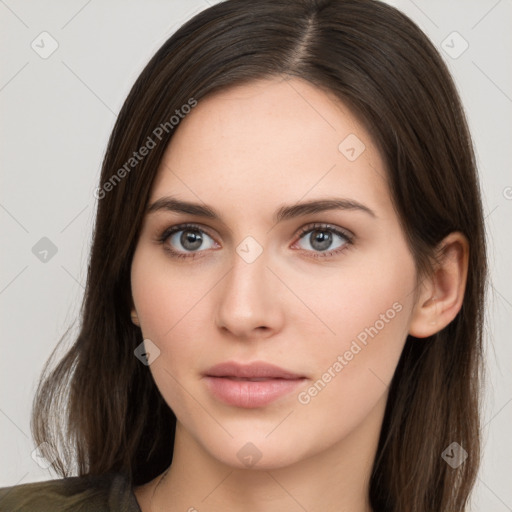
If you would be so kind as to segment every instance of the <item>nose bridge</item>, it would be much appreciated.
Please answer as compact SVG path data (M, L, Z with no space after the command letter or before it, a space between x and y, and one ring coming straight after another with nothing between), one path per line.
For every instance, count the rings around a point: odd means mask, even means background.
M269 272L267 268L268 263L268 255L261 245L259 251L251 240L244 240L237 247L232 259L232 268L227 279L225 294L229 294L228 300L234 299L236 303L240 307L251 304L252 309L260 307L269 291L267 288L269 283L268 276Z
M219 324L231 331L238 336L248 336L252 330L261 327L276 328L279 316L279 310L276 299L276 279L266 266L269 265L269 251L265 250L263 246L252 237L246 237L238 245L232 256L232 267L225 279L220 294L217 313Z

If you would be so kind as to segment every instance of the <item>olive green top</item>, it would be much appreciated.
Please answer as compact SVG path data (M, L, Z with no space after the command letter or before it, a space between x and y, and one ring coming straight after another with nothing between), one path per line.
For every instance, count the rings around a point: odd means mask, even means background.
M47 481L30 483L0 488L0 512L141 512L130 483L126 477L119 473L109 473L104 475L94 476L71 477Z

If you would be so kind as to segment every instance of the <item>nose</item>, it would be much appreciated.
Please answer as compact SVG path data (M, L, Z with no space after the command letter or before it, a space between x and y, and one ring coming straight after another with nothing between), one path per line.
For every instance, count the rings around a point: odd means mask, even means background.
M271 336L282 328L284 317L284 287L273 271L268 268L268 261L265 251L254 261L249 264L237 254L233 254L233 266L217 289L219 294L217 305L216 316L217 326L224 331L229 333L236 339L266 338Z

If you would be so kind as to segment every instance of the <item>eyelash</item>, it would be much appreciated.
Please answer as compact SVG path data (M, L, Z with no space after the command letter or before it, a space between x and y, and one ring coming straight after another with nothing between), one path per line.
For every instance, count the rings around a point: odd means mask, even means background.
M318 258L324 258L339 254L349 248L353 243L354 236L348 232L339 229L326 224L315 223L303 227L296 235L299 241L306 234L316 230L320 230L334 233L342 238L347 242L340 248L329 251L312 251L306 250L307 254L313 252L309 257ZM186 223L166 228L157 238L157 242L163 245L165 250L172 258L184 258L193 259L197 257L199 253L205 251L199 251L184 253L173 250L168 245L164 245L171 235L177 232L186 230L197 231L202 234L205 234L212 238L208 233L198 225L190 223Z

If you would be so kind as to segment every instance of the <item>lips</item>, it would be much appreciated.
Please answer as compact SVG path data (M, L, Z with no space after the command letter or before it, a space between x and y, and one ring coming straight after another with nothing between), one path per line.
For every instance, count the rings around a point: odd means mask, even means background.
M306 380L305 376L292 372L271 364L262 362L255 362L245 365L232 362L226 362L214 366L205 372L204 379L208 389L214 397L225 403L238 407L247 408L263 407L291 392Z
M208 376L217 377L230 377L238 379L254 380L283 379L291 380L296 379L303 378L304 376L285 370L277 366L268 363L260 362L255 362L245 365L240 364L233 362L226 362L214 366L204 373Z

